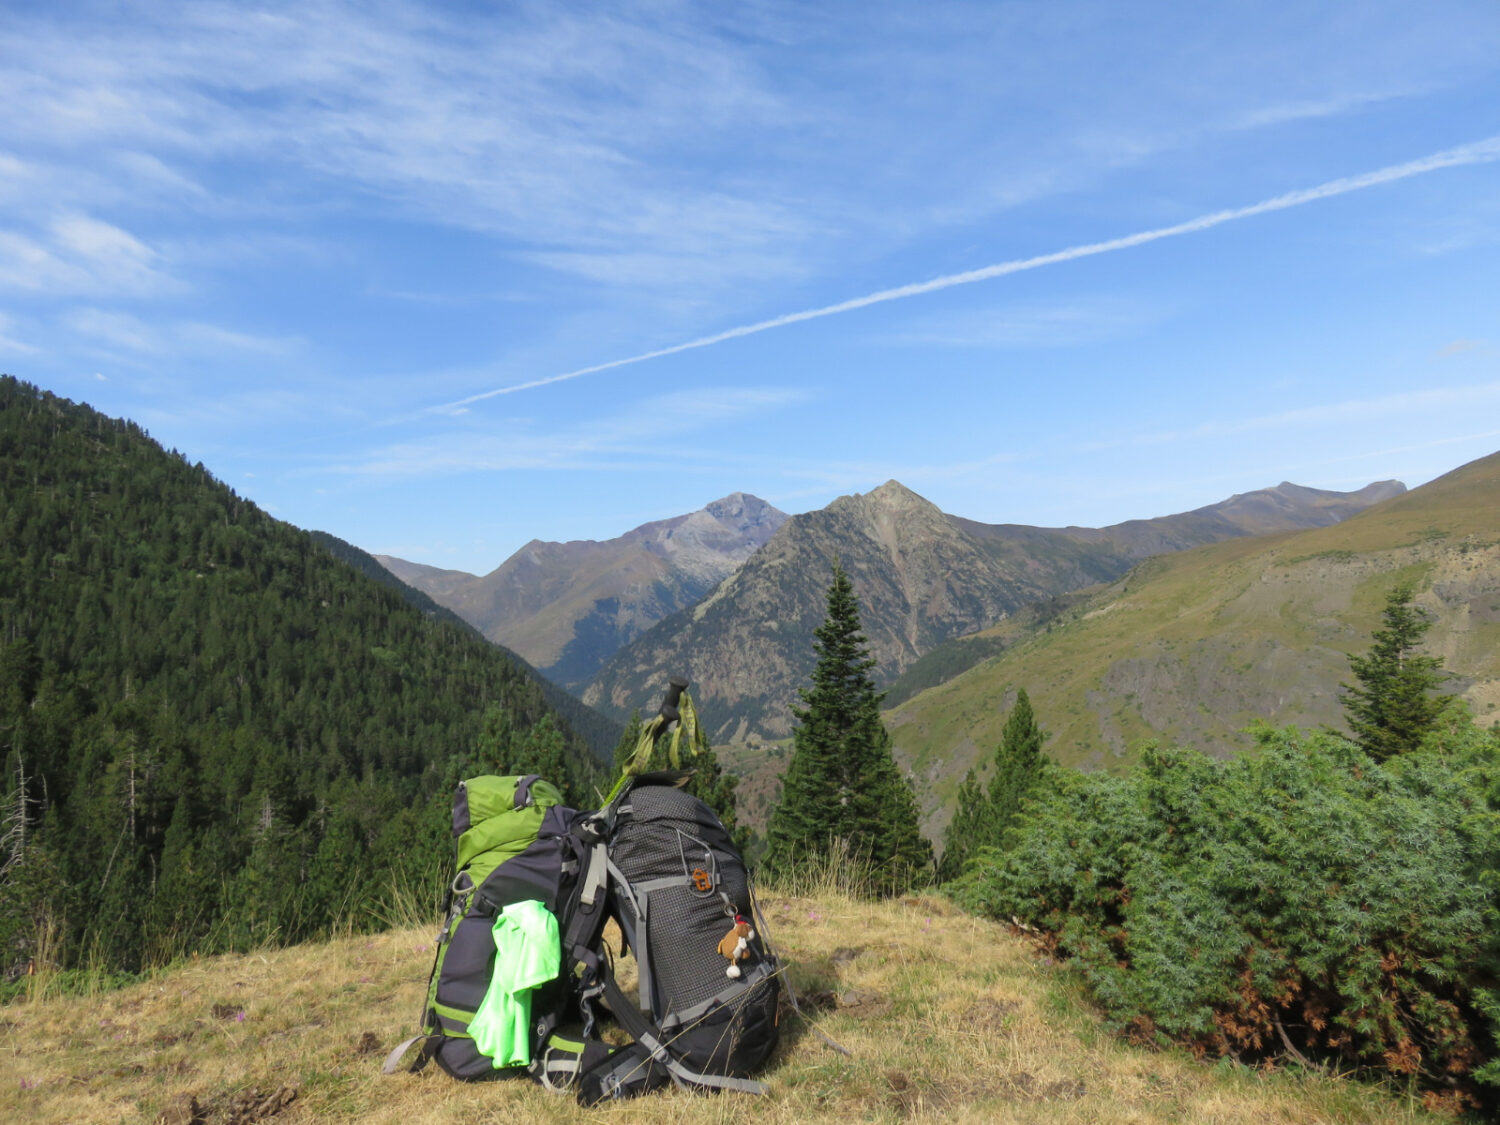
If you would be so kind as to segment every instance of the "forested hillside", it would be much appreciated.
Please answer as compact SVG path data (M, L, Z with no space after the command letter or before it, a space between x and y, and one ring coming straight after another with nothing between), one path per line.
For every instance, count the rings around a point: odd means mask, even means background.
M399 887L433 887L433 871L450 846L446 823L450 788L466 771L507 766L522 751L564 752L579 786L590 780L596 759L546 704L542 687L507 655L460 626L430 619L398 593L341 562L311 535L268 517L196 465L161 449L140 428L0 377L0 752L4 758L0 875L0 967L15 972L44 946L49 957L125 970L190 951L238 947L273 936L288 941L324 933L336 922L370 926Z
M596 757L606 761L612 754L622 732L623 724L609 719L586 705L548 678L510 648L500 645L500 649L515 663L537 679L546 705L554 711L585 741ZM396 591L431 620L446 622L481 639L483 634L451 609L439 603L424 591L403 581L373 555L327 532L311 531L312 538L335 556L368 577Z

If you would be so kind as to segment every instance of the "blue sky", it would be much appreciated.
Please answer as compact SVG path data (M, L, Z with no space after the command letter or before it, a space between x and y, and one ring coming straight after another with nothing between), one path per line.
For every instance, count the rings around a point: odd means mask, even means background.
M1250 3L44 4L0 5L0 371L139 423L281 518L415 561L485 573L529 539L606 538L740 489L798 513L897 478L951 513L989 522L1096 525L1184 510L1284 480L1340 490L1395 476L1413 486L1500 447L1500 7L1493 2L1258 3Z

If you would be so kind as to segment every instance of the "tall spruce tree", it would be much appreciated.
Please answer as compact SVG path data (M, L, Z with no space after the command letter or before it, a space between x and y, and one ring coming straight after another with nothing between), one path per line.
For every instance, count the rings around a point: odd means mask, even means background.
M960 789L954 817L945 836L944 854L939 874L944 882L962 874L963 866L984 847L1001 849L1005 833L1018 813L1023 799L1031 792L1043 767L1042 746L1046 736L1036 722L1035 714L1026 691L1022 687L1008 717L994 757L993 769L987 791L982 790L974 770L970 771Z
M836 560L827 597L827 617L815 633L816 662L811 687L799 690L805 707L793 709L799 725L794 729L792 758L784 778L781 799L769 822L763 869L774 877L829 863L836 855L847 855L868 865L870 890L884 894L898 893L931 877L932 847L921 834L913 789L894 762L890 737L878 713L882 694L877 692L870 674L875 665L861 629L857 599L848 575Z
M1023 799L1032 789L1043 764L1042 747L1045 736L1036 721L1035 714L1025 689L1021 688L1004 728L995 760L995 771L991 779L988 795L988 819L982 842L993 847L1001 847L1004 834L1015 818Z
M1357 684L1342 683L1344 709L1353 737L1372 757L1382 761L1417 748L1435 727L1452 700L1436 693L1446 678L1441 658L1417 653L1417 647L1433 622L1428 613L1413 604L1414 590L1410 583L1401 583L1389 592L1382 615L1383 627L1373 632L1371 649L1363 656L1350 654L1349 661Z
M491 704L485 711L480 734L476 742L474 758L480 770L501 775L523 775L535 773L555 783L569 804L587 796L586 780L579 777L567 755L564 735L549 714L545 714L525 732L516 730L509 712L498 704Z

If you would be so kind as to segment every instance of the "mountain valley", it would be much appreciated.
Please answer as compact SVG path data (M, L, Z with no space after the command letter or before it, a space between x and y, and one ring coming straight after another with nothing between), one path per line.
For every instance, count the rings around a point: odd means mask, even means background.
M394 575L461 616L491 640L513 650L555 682L576 690L589 680L612 654L663 618L694 604L760 548L785 521L786 515L757 497L737 492L690 514L646 524L609 541L531 542L484 577L436 568L385 555L375 557Z

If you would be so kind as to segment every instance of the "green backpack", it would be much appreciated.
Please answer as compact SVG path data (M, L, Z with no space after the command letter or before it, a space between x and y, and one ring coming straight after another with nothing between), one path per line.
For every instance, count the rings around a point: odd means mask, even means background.
M457 872L451 886L421 1019L422 1033L398 1046L386 1060L385 1073L394 1073L407 1050L420 1040L421 1051L410 1069L419 1070L430 1060L456 1079L473 1080L530 1074L548 1086L567 1086L585 1060L585 1043L555 1034L572 1001L556 916L577 868L566 842L579 813L565 806L558 788L536 775L502 777L480 776L461 783L454 794L453 817ZM498 962L503 976L519 965L530 965L537 987L517 993L519 1000L491 992ZM506 939L521 942L499 957L496 951Z

